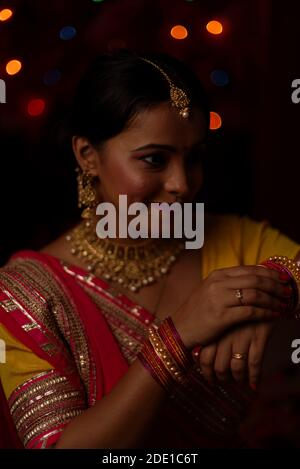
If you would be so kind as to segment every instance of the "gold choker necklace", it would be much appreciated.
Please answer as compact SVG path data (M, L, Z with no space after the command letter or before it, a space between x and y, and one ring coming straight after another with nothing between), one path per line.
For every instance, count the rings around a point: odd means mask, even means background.
M71 253L82 260L87 266L87 270L96 275L105 279L116 283L125 288L133 292L137 292L141 288L153 283L162 276L168 273L173 263L178 259L179 255L184 248L184 242L180 239L171 239L167 241L163 239L150 240L138 242L135 246L121 243L111 239L102 239L98 237L92 223L88 222L81 222L66 238L71 246Z

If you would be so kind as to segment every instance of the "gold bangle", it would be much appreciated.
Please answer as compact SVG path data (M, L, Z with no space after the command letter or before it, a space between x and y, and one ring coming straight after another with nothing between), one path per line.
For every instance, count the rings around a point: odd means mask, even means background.
M163 363L165 367L174 380L180 384L184 384L186 381L186 377L184 373L180 369L173 358L165 347L159 335L150 326L149 331L149 340L153 348Z
M297 282L300 282L300 269L295 261L285 256L272 256L268 258L268 260L284 266L288 268L288 270L292 273L295 278Z

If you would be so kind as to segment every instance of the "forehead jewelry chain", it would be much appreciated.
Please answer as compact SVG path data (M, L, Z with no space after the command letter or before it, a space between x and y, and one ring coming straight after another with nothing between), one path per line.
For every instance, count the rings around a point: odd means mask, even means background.
M179 112L180 116L186 119L189 117L190 109L190 100L184 90L174 85L174 84L171 80L167 74L163 69L153 62L145 58L139 57L144 61L150 64L158 70L162 74L169 84L170 88L170 96L172 104Z

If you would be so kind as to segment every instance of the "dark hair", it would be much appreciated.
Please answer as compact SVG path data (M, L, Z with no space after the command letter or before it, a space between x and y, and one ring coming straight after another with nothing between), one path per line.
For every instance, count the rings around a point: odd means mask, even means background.
M84 136L94 145L98 145L120 133L140 111L150 108L158 103L168 101L170 97L170 88L168 82L156 68L142 60L136 52L125 49L99 56L91 66L81 81L70 113L69 134ZM198 106L204 112L208 130L209 124L209 110L206 96L202 86L196 74L184 64L173 57L165 54L148 54L143 56L160 66L167 74L173 83L185 90L191 101L192 106Z

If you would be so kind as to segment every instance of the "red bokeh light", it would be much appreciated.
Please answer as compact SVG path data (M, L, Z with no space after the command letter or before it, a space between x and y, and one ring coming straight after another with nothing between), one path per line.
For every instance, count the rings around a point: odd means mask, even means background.
M33 99L28 102L27 110L28 114L32 117L35 117L40 115L44 112L46 105L45 101L42 99Z

